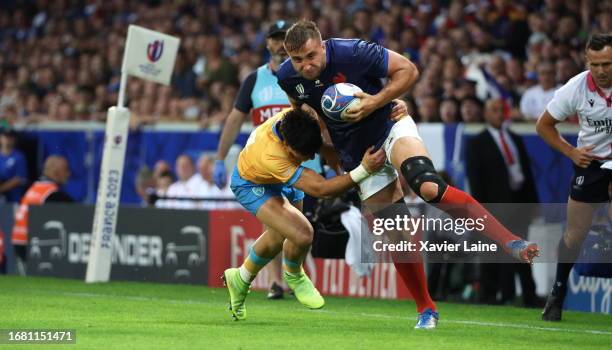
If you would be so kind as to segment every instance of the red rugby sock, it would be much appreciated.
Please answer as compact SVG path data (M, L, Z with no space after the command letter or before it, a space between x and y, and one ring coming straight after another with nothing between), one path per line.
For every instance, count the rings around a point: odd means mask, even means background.
M417 311L420 313L429 308L435 311L436 310L436 306L429 293L425 274L423 264L422 262L410 263L402 263L394 262L394 266L400 275L403 282L407 286L415 301L417 306Z
M479 219L477 218L485 218L484 224L485 228L481 233L493 240L505 246L509 241L521 239L512 233L506 228L486 209L470 195L452 186L448 186L440 201L440 204L455 205L459 207L447 208L443 205L439 208L454 217Z

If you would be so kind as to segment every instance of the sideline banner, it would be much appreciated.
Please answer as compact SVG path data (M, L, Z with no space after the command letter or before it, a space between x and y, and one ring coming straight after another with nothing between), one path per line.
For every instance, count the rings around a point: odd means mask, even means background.
M204 284L208 282L208 261L207 257L208 229L208 217L206 212L140 208L121 208L116 233L110 242L112 267L110 280L146 281L168 283L183 283ZM91 232L90 234L93 206L69 204L48 204L43 206L34 206L30 208L29 226L29 244L27 274L34 275L63 277L83 279L90 253Z

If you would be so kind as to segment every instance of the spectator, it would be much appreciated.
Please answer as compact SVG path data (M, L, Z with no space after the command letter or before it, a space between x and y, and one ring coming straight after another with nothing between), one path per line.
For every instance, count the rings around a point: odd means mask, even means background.
M504 102L500 100L488 100L485 106L486 129L472 139L466 150L466 165L470 187L475 198L482 203L491 203L488 209L505 225L521 238L526 238L529 224L535 213L534 207L524 203L537 203L538 199L529 159L526 149L520 137L509 130L504 123ZM529 307L541 307L540 302L535 293L535 285L530 266L526 264L486 264L481 265L482 271L482 283L484 301L491 304L502 303L512 303L515 296L515 272L520 277L524 304ZM513 206L501 206L497 203L521 203ZM501 292L501 299L497 299L498 292Z
M466 97L461 101L460 110L461 120L466 123L478 123L483 121L482 113L482 102L475 97Z
M195 169L192 158L184 154L178 157L175 164L175 170L177 177L177 181L170 185L167 191L167 196L173 198L173 200L167 202L168 207L174 208L191 209L195 208L195 203L191 200L181 200L178 198L193 198L195 194L192 187L191 182L195 173Z
M153 171L153 176L156 181L160 178L161 174L167 172L171 174L172 176L171 167L170 165L167 161L163 160L159 160L154 164Z
M212 180L212 173L214 162L214 157L210 154L202 154L198 160L197 164L197 168L198 172L194 175L190 182L195 197L214 197L213 193L216 186Z
M25 157L21 151L15 149L16 134L13 130L2 129L0 132L0 200L4 200L10 202L19 202L22 196L28 178L27 167Z
M233 199L234 195L227 184L222 190L218 188L214 183L212 178L214 162L214 156L211 154L202 154L197 162L198 171L190 182L194 193L194 196L199 198L228 199ZM227 207L225 203L209 201L200 201L198 207L205 209L218 209Z
M172 173L168 170L162 170L159 174L155 176L156 180L155 197L154 206L160 208L168 208L172 206L171 201L160 199L168 196L168 190L170 186L174 183L174 179Z
M452 98L447 98L442 101L440 105L440 109L439 114L442 122L447 123L456 123L461 121L459 110L459 105L456 99Z
M428 123L437 122L441 121L438 111L439 111L439 106L437 97L431 95L430 95L419 98L417 101L418 109L418 115L421 117L420 122Z
M533 122L537 121L541 114L546 108L547 105L553 97L558 86L555 81L555 68L553 64L549 62L541 62L537 67L537 71L538 85L537 85L526 90L520 101L520 110L525 120Z
M569 57L562 57L557 60L555 69L556 73L556 81L558 85L562 85L566 83L574 76L578 74L579 72L575 62Z
M28 237L28 214L29 206L53 202L73 202L72 198L60 189L67 182L70 177L70 171L68 163L64 157L52 155L48 157L45 161L43 169L43 173L39 180L33 183L26 193L20 203L19 209L16 211L12 236L12 242L14 247L17 267L17 272L22 275L26 274L27 251Z
M135 188L138 195L141 199L141 205L145 206L150 203L150 198L151 194L155 193L156 183L153 172L146 166L142 166L139 170L136 176L135 184Z

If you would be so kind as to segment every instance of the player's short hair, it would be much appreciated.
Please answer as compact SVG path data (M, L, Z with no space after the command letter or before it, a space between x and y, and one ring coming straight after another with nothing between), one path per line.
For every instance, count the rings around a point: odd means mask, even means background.
M603 49L607 46L612 46L612 34L607 34L600 33L596 34L593 34L588 41L586 45L586 50L590 50L599 51Z
M315 39L322 40L321 34L316 24L312 21L306 21L302 20L293 24L288 30L285 36L284 44L287 51L291 51L296 50L303 46L309 39Z
M298 152L302 155L311 158L320 150L322 143L321 131L318 122L308 114L300 109L294 108L285 114L279 126L279 130L284 140L293 150Z

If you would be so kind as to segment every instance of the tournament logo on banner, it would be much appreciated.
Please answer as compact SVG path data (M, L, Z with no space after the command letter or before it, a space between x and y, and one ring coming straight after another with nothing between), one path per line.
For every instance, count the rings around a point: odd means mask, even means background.
M161 56L163 52L164 43L163 40L156 40L151 43L148 44L147 49L147 56L149 60L149 61L154 62L158 61Z
M129 25L128 34L124 56L122 71L127 74L167 85L170 83L171 76L176 56L179 46L179 39L171 36L134 25Z

